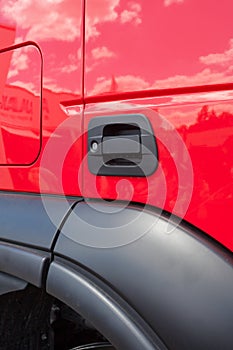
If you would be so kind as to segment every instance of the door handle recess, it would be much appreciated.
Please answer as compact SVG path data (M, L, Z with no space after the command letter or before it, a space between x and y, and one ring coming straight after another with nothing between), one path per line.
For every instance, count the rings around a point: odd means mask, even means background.
M91 120L88 126L88 164L90 172L96 175L115 176L137 176L142 177L150 175L156 170L158 163L158 157L156 141L149 121L144 115L140 114L123 115L100 117L96 117Z
M126 154L124 155L131 154L139 154L141 149L140 144L140 139L139 135L121 135L119 136L107 136L103 137L103 147L102 149L103 155L122 154Z

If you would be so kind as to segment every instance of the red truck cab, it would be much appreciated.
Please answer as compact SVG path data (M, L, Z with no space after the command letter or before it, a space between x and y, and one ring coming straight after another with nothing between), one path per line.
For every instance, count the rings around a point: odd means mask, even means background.
M233 212L233 36L231 15L233 6L230 0L216 4L208 0L165 0L153 1L103 0L18 1L3 0L0 11L0 228L0 263L1 347L23 349L213 349L232 349L233 288L231 216Z

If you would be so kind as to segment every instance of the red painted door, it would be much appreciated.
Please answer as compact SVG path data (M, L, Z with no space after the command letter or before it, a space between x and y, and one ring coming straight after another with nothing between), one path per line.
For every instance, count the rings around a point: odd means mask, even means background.
M1 148L0 165L0 189L5 190L76 194L80 192L76 178L82 154L80 138L82 113L82 92L83 88L82 79L82 51L81 47L82 29L82 1L72 1L74 0L37 2L31 1L16 1L12 6L12 1L5 0L1 3L0 16L0 62L1 66L0 79L0 144ZM72 100L76 100L75 108L65 108ZM17 45L10 50L6 48L13 45Z
M86 104L84 122L86 136L84 149L87 153L87 143L89 123L93 118L126 115L131 116L133 124L135 114L142 114L149 120L157 141L159 165L154 173L147 177L114 176L118 174L112 169L112 176L97 176L91 173L88 163L88 154L84 159L84 179L83 196L104 199L117 199L152 205L160 210L165 210L201 229L233 251L233 238L231 232L231 215L233 211L233 135L232 49L233 35L231 20L233 6L230 0L213 4L211 0L190 0L132 1L105 1L95 6L92 1L87 0L86 5L85 96Z

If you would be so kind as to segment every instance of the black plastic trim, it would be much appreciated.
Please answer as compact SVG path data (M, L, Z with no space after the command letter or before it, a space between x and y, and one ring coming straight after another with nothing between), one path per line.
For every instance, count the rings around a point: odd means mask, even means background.
M66 198L61 196L41 195L30 193L22 193L0 192L0 291L0 295L15 290L24 289L28 282L40 288L44 286L50 261L52 257L52 249L60 232L59 229L63 224L68 216L71 209L80 199L74 197Z
M118 206L110 203L105 205L96 202L92 203L78 203L63 227L55 248L55 254L71 260L96 275L121 295L153 329L169 348L174 350L219 349L231 350L233 342L232 326L233 322L233 255L220 247L214 240L208 239L200 232L175 221L168 224L167 218L147 210L142 211L138 207L130 206L121 210Z
M25 289L27 285L27 282L23 280L5 273L1 272L0 273L0 295L2 295L11 292Z
M49 269L47 283L47 292L65 303L86 319L91 322L93 326L107 338L116 349L139 350L163 350L167 349L151 330L152 337L143 327L144 322L139 323L140 318L135 316L135 312L126 311L119 302L120 297L111 295L104 289L102 289L103 284L98 280L98 284L93 281L93 275L90 279L75 268L71 268L65 260L58 259L52 263Z
M46 271L49 261L50 257L50 253L46 252L42 252L37 250L33 250L25 247L21 247L3 242L0 242L0 271L11 275L21 279L34 285L38 287L42 287L42 283L44 278L44 271Z
M51 249L52 245L60 226L73 204L79 200L78 198L67 198L60 196L40 195L32 193L24 193L0 192L0 240L23 245L27 245L36 247L40 249L48 250Z

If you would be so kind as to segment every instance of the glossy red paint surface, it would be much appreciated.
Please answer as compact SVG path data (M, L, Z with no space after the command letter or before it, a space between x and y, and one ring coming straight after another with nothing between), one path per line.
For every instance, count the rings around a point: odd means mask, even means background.
M19 55L15 49L11 54L1 53L0 101L1 147L0 186L2 190L43 192L82 196L90 198L118 199L148 204L168 211L186 220L207 233L233 251L233 237L231 233L231 217L233 210L233 79L233 57L232 0L214 3L210 0L184 0L136 1L120 0L86 1L85 42L83 41L81 0L47 1L14 1L4 0L1 5L0 16L0 50L16 43L22 43L29 40L35 42L42 51L42 59L35 46L33 53L24 46ZM142 113L150 120L158 144L159 166L155 173L146 178L93 176L87 167L87 130L89 121L97 116L119 115L123 113ZM85 44L85 55L82 55L82 48ZM40 91L41 80L44 86Z
M84 171L85 175L84 186L84 195L88 197L119 199L127 201L131 200L164 209L186 220L206 232L229 248L233 248L233 238L231 232L231 214L233 210L233 110L232 100L233 91L231 91L179 95L129 100L120 102L111 102L103 103L96 108L96 104L89 105L86 111L85 126L87 130L90 119L97 116L107 116L122 113L132 114L137 113L143 113L150 121L158 143L159 161L159 166L155 173L146 178L141 178L97 176L90 174L86 161Z
M128 200L149 204L172 212L203 230L233 251L233 236L231 232L231 215L233 211L233 153L233 116L232 112L233 100L232 85L233 69L233 53L232 49L233 31L231 21L233 6L232 1L216 2L209 0L179 0L141 1L113 0L103 1L94 25L91 20L96 9L91 1L87 1L86 18L85 87L86 95L85 99L90 104L86 107L85 122L85 130L87 130L89 120L99 115L111 115L125 113L142 113L148 117L158 140L159 156L159 167L155 173L146 179L114 177L95 177L90 173L86 163L84 170L84 195L88 197L98 197ZM113 102L116 96L123 101Z
M72 119L60 102L82 99L82 60L81 56L82 28L82 2L70 0L60 1L19 1L2 0L0 14L0 60L1 67L0 84L0 123L1 127L0 140L1 151L0 160L0 174L1 178L0 187L4 190L61 193L80 194L78 184L71 184L70 177L75 176L77 168L73 168L73 154L72 150L61 159L66 143L79 145L77 138L81 135L81 126L82 108L77 108ZM82 152L75 152L75 161L78 167L81 160ZM18 45L21 47L6 51L6 48L13 45ZM46 157L41 156L45 153Z
M87 0L86 19L85 85L86 95L91 96L120 92L204 85L232 82L232 62L233 40L232 17L233 5L231 0L226 0L222 2L214 2L210 0L160 0L154 1L132 0L107 0L99 2Z
M1 147L0 164L21 165L28 165L34 162L37 158L40 152L41 140L41 122L40 105L41 83L41 69L42 61L39 49L34 45L28 43L10 50L3 51L0 57L3 68L1 72L5 78L1 80L1 105L0 109L1 123L1 132L0 137ZM15 84L15 73L17 76L17 70L14 63L21 60L25 65L24 58L28 53L31 59L28 65L28 70L24 77L28 79L27 75L33 74L36 78L33 79L33 87L29 90L23 86L19 82Z

